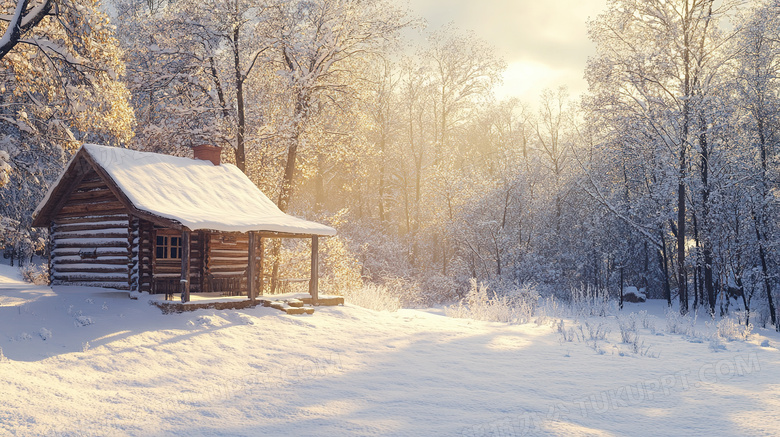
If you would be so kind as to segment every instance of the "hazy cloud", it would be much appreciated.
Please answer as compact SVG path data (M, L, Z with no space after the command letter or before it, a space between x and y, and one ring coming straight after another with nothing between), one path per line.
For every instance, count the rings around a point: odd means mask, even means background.
M515 95L529 102L536 100L542 88L568 85L573 95L586 90L583 74L588 56L594 55L594 45L588 40L586 22L589 17L594 18L606 8L607 0L411 0L410 5L413 11L427 20L431 30L453 21L458 28L471 30L496 48L497 53L504 57L509 66L504 84L498 92L504 96Z

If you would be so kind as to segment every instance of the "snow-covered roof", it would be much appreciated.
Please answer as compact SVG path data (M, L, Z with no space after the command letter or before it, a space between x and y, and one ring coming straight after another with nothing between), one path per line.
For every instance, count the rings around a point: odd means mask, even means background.
M136 209L178 222L191 230L212 230L232 232L262 231L284 233L327 236L336 234L335 229L325 225L301 219L284 213L242 172L234 165L227 164L215 165L207 161L91 144L86 144L82 148L108 175Z

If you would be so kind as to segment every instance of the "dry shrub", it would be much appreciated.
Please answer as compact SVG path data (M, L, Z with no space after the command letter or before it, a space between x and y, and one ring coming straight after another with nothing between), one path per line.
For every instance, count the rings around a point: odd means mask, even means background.
M48 266L31 263L28 263L23 266L19 268L22 275L23 279L36 285L48 285L49 281Z
M399 298L385 286L377 284L367 284L359 289L354 289L345 294L345 298L347 302L366 308L377 311L387 311L394 312L401 308L401 302Z
M457 304L445 308L445 314L451 317L468 318L479 320L521 324L531 322L538 306L539 295L533 288L527 287L514 290L510 293L500 295L495 292L489 290L485 284L477 284L476 279L472 279L470 289L466 297Z
M346 296L356 292L363 288L363 281L361 275L361 264L348 248L348 243L344 237L338 236L326 238L321 246L322 261L321 268L321 281L323 293L343 295Z

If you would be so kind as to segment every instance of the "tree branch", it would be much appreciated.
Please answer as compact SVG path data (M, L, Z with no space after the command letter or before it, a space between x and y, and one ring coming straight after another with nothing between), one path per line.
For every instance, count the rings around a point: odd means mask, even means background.
M10 18L8 27L0 41L0 59L10 52L19 42L23 32L28 31L39 24L44 17L51 11L52 4L52 0L46 0L40 5L28 11L25 11L30 0L18 0L16 9L14 15Z

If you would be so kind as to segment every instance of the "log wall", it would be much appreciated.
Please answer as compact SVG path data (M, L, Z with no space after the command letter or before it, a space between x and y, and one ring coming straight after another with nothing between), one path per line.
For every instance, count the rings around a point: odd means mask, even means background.
M130 280L131 290L152 293L153 273L152 265L153 257L152 251L153 249L152 239L153 240L154 227L150 222L142 220L136 217L131 220L131 253Z
M230 294L247 294L246 274L248 265L248 251L249 247L248 234L242 233L227 233L215 232L208 234L208 243L206 261L206 270L207 274L205 286L208 291L223 292Z
M51 274L53 284L82 285L113 288L130 290L130 271L129 264L131 260L130 244L131 234L129 216L124 207L95 172L88 172L64 201L64 203L53 219L52 230Z

